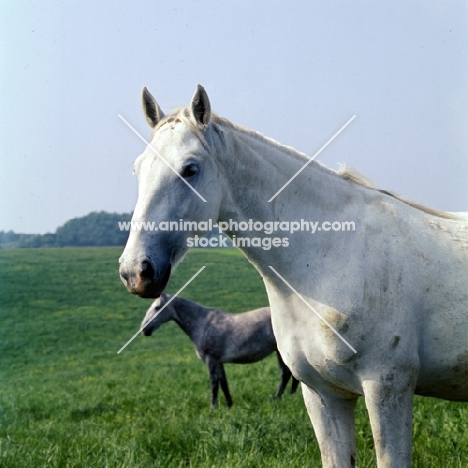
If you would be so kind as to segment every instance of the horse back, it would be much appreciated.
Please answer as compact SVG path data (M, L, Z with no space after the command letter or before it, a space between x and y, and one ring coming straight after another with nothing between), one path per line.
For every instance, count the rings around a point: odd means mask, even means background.
M219 358L221 362L230 363L252 363L262 360L277 349L275 337L272 330L270 309L265 307L247 312L236 314L220 313L210 320L210 328L209 335L211 335L207 341L217 345L212 347L221 351Z

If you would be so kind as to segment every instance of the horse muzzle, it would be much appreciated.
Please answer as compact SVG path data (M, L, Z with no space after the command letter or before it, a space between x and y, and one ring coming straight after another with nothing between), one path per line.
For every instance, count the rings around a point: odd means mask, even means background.
M146 324L142 330L142 334L145 336L151 336L153 331L150 325L151 324Z
M128 262L124 260L121 260L119 271L121 280L125 285L130 293L137 295L143 298L158 298L164 290L169 280L171 272L171 265L169 263L162 267L157 268L149 258L147 257L139 261Z

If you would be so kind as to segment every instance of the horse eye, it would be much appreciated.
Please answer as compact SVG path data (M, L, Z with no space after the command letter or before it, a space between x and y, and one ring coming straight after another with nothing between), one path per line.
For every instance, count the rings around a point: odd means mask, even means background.
M182 175L185 178L191 177L195 175L198 171L198 167L196 164L192 163L183 168Z

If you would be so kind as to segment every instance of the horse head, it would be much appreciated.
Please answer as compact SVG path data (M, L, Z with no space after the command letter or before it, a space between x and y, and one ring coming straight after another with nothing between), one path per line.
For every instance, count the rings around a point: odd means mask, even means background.
M210 103L204 88L199 85L189 106L166 117L148 90L144 87L142 95L143 108L147 122L153 130L151 141L142 154L135 160L134 171L138 180L138 198L132 219L132 228L125 248L120 260L120 276L129 291L142 297L158 298L164 290L174 267L188 251L187 238L196 234L201 236L207 232L196 228L193 232L179 228L208 220L217 221L223 185L219 180L220 172L213 157L215 133L212 128Z
M163 293L154 301L148 309L142 322L140 327L143 335L145 336L149 336L161 326L161 325L174 318L175 314L175 310L172 303L167 304L171 297L170 295Z

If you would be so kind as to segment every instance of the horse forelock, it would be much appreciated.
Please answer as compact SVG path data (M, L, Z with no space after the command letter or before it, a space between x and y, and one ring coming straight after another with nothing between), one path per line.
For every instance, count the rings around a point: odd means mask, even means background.
M200 141L206 150L210 152L210 147L206 139L204 134L205 126L199 124L192 119L188 108L181 108L177 109L170 114L161 119L158 123L154 128L152 134L152 139L159 130L164 126L168 125L174 128L176 124L181 123L185 125Z

